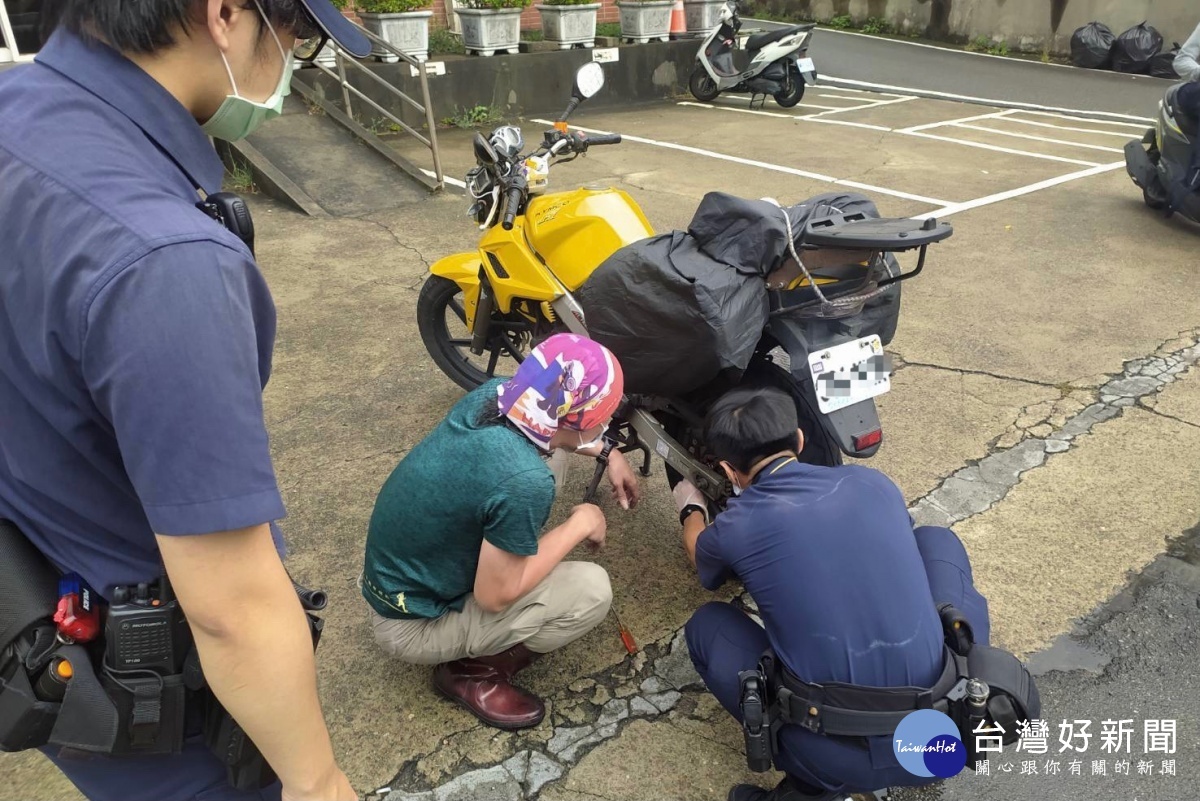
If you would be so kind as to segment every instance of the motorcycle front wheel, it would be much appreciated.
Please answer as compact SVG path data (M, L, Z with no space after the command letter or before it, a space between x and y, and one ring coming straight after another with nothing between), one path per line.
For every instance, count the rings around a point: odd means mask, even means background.
M689 79L689 90L698 101L708 102L716 98L721 93L716 83L702 65L697 65Z
M422 341L437 366L461 388L470 391L496 376L511 376L528 351L530 337L519 329L519 324L494 321L492 333L481 356L471 353L472 331L467 327L462 291L453 281L439 276L430 276L421 288L417 304L417 322Z

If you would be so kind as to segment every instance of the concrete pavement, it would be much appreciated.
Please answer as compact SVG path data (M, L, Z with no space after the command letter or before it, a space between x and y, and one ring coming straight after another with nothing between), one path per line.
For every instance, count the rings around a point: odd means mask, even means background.
M992 601L996 640L1024 654L1038 654L1110 600L1200 518L1200 427L1199 272L1194 265L1195 228L1151 215L1118 168L1042 184L1092 169L1060 159L1106 164L1117 156L1061 142L1116 142L1131 128L1018 113L981 120L982 132L954 122L999 110L929 100L822 90L792 115L769 105L761 115L736 107L652 106L625 113L579 113L578 125L631 134L622 146L598 150L552 173L553 190L581 185L625 187L659 230L685 226L700 196L711 189L792 201L834 188L866 185L885 215L948 214L957 233L932 251L924 274L905 284L901 326L891 349L901 363L891 392L880 400L886 443L871 464L893 476L918 514L953 519L973 558L977 580ZM628 799L720 799L733 782L750 779L742 760L739 731L697 683L678 632L692 610L714 596L698 587L679 545L677 520L658 464L641 507L627 514L607 503L609 546L596 558L612 575L616 605L643 650L626 656L611 621L522 674L521 682L550 699L551 713L538 730L496 733L433 694L426 669L392 664L377 654L355 584L374 495L394 465L462 394L428 360L415 329L415 298L431 261L477 241L461 197L445 196L357 218L305 219L263 198L252 198L261 264L279 305L279 341L266 403L276 464L288 509L289 566L299 581L328 590L331 601L319 661L322 693L337 751L355 786L444 801L461 798ZM1145 578L1130 616L1078 635L1091 649L1114 650L1109 674L1047 676L1046 717L1137 716L1178 717L1181 748L1196 738L1200 715L1189 707L1186 651L1199 629L1179 571ZM0 756L0 799L71 799L71 790L35 756ZM997 775L984 782L965 777L947 785L945 798L1041 799L1050 794ZM443 138L448 173L461 175L469 161L469 134L449 131ZM1156 776L1141 801L1190 798L1180 751L1178 783ZM553 523L580 497L590 468L580 462L556 508ZM1042 131L1052 143L1007 136L996 131ZM1085 778L1097 798L1129 799Z

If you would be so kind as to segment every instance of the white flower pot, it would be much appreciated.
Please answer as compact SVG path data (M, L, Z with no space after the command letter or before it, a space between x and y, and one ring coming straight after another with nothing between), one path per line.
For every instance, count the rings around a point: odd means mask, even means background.
M687 33L698 33L706 35L720 24L720 11L725 4L726 0L683 0L685 11L686 27Z
M521 8L505 9L461 9L456 9L461 24L464 47L468 52L489 57L497 52L518 53L519 49Z
M577 44L590 48L594 46L597 17L597 13L601 6L601 2L577 5L536 5L542 22L543 34L546 41L557 43L561 49L567 49Z
M428 59L429 22L433 12L428 10L420 10L400 13L377 13L359 12L363 27L403 52L422 62ZM372 43L372 56L384 62L393 63L399 60L398 56Z
M618 0L621 34L622 40L640 43L656 40L665 42L669 40L671 14L674 4L673 0Z

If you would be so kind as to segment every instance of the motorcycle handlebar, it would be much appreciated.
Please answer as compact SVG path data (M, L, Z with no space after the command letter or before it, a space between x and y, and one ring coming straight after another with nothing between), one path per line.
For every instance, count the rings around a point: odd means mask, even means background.
M588 136L586 140L587 146L594 146L618 144L623 140L621 134L597 134L599 135Z
M524 194L524 181L514 181L506 191L505 209L502 221L502 226L504 230L511 230L517 213Z

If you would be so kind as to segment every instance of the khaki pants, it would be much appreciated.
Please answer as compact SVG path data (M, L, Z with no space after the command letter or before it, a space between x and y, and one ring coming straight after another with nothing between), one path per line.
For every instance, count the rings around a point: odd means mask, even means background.
M370 619L376 641L387 655L406 662L433 665L464 658L497 654L519 643L524 643L531 652L544 653L560 648L580 637L602 621L611 606L612 593L608 575L601 566L587 562L562 562L538 585L501 613L485 612L469 594L461 612L450 612L433 619L388 619L370 609Z

